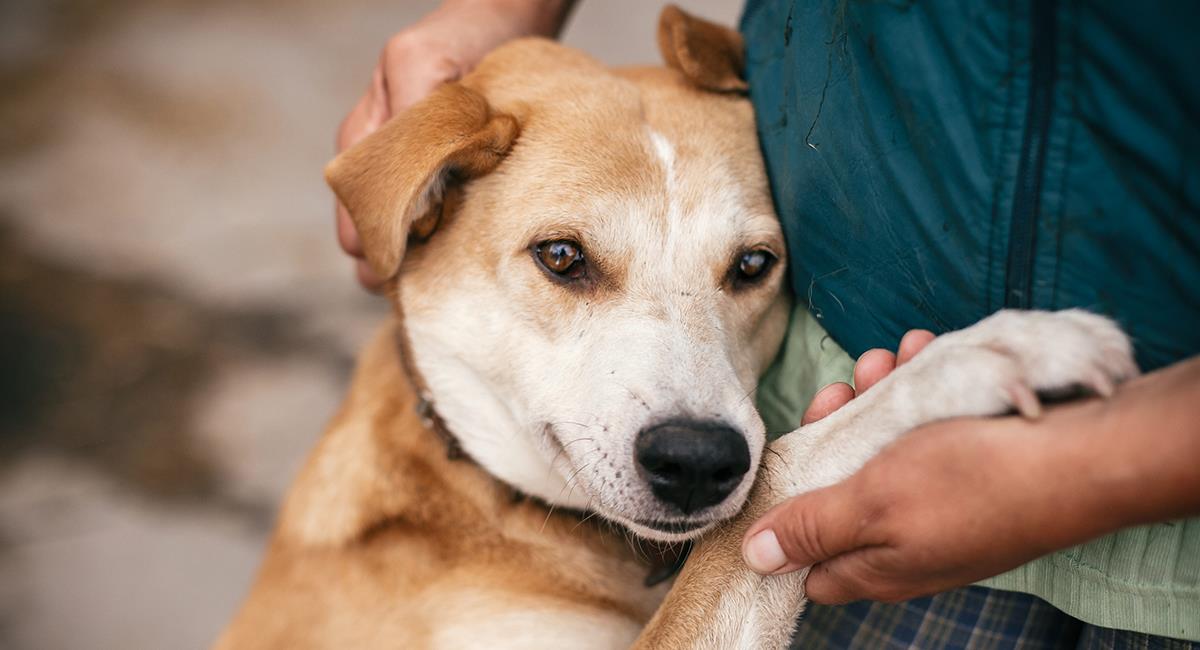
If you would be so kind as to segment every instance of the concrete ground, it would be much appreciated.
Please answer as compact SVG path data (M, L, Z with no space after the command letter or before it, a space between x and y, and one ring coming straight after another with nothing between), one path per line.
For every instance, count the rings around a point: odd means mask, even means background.
M429 1L231 0L6 0L0 4L0 491L0 648L197 648L209 645L248 587L282 493L343 392L355 349L385 312L383 303L359 290L333 238L330 195L320 178L336 125L361 90L383 40L433 6ZM590 0L575 14L564 39L612 63L657 62L652 33L659 3L630 0ZM733 0L680 1L693 12L732 24L740 6Z

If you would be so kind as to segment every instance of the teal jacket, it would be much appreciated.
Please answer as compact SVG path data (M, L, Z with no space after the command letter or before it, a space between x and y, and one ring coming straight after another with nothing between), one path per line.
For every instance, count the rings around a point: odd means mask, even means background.
M1143 4L1075 2L872 2L826 1L750 2L742 22L748 45L748 75L773 191L788 235L794 288L838 343L852 355L894 343L910 327L943 331L964 327L1003 307L1051 309L1082 307L1114 316L1136 340L1139 363L1148 371L1200 352L1200 37L1200 3L1188 1Z
M1148 3L1024 0L993 2L940 1L750 0L741 23L747 43L747 73L772 189L788 240L792 286L809 313L794 316L796 334L764 400L793 416L811 389L794 381L815 361L848 369L848 357L829 352L834 342L854 357L871 347L893 347L907 329L921 327L940 332L967 326L1004 307L1047 309L1082 307L1115 317L1132 336L1142 370L1151 370L1200 353L1200 37L1200 2ZM1135 529L1035 563L991 584L1036 593L1089 622L1200 640L1200 524L1190 521Z

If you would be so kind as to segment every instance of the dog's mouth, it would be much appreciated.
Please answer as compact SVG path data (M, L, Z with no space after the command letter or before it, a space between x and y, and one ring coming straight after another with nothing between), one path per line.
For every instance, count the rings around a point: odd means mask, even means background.
M671 535L678 535L692 532L698 530L707 526L714 522L706 520L634 520L638 525L654 531Z
M678 543L693 540L703 534L722 521L722 518L704 518L700 519L628 519L621 523L632 533L636 536L651 541L663 543Z

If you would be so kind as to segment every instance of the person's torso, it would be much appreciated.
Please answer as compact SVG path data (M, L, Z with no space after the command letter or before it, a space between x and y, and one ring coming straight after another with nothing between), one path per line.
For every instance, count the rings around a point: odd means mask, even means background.
M747 42L747 72L772 188L788 239L793 288L833 338L854 356L871 347L892 346L907 329L920 326L939 332L964 327L1001 308L1082 308L1114 316L1134 338L1144 371L1200 352L1200 72L1200 41L1190 33L1200 21L1200 3L1175 3L1151 11L1113 3L829 2L750 2L742 23Z

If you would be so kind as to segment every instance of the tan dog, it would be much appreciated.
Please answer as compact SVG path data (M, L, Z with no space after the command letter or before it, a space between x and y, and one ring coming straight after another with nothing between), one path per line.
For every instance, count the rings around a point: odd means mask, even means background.
M741 94L741 40L735 32L666 9L658 39L669 68L612 71L573 50L542 40L519 40L492 53L470 76L440 89L330 164L328 180L352 214L375 272L387 278L397 317L364 352L348 398L295 483L249 600L218 643L220 648L611 648L776 647L786 644L803 601L803 573L763 579L746 570L737 551L748 520L782 498L844 477L895 436L924 421L1031 406L1032 390L1084 382L1101 389L1132 373L1127 341L1109 322L1084 314L1003 314L941 339L850 407L775 443L764 480L754 483L766 443L764 427L752 404L755 383L781 342L790 305L782 289L786 252L760 160L750 105ZM661 542L702 539L674 588L643 586L647 574L662 558Z

